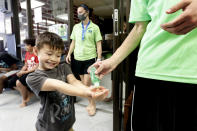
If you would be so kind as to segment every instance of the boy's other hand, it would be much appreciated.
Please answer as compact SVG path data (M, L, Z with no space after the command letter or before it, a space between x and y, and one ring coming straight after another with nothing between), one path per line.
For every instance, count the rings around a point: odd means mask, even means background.
M71 55L68 54L66 57L66 61L69 65L71 61Z
M25 71L21 71L16 74L19 78L20 77L25 74L27 73Z
M175 12L176 12L181 9L183 10L182 14L172 21L169 22L161 25L161 28L168 32L173 33L178 35L182 35L187 33L191 31L192 30L197 27L197 0L181 0L180 2L165 12L168 14L171 14Z

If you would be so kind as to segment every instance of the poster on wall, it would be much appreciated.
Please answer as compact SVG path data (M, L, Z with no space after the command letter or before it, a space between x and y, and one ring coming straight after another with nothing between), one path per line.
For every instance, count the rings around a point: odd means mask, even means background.
M5 0L0 0L0 10L5 8Z
M35 13L34 19L35 23L43 22L42 21L42 7L39 7L34 9L34 15Z
M11 17L7 17L5 20L5 28L6 34L12 34L12 28Z
M52 6L53 16L56 17L58 15L66 13L67 9L67 0L52 0Z
M64 40L62 41L67 41L68 39L67 40L67 35L68 25L66 24L58 24L50 26L49 27L49 31L57 34Z
M0 12L0 22L1 28L0 29L0 33L4 33L3 34L5 33L5 28L4 19L5 21L4 13Z
M6 35L6 39L7 45L8 53L13 55L16 56L16 44L15 35Z

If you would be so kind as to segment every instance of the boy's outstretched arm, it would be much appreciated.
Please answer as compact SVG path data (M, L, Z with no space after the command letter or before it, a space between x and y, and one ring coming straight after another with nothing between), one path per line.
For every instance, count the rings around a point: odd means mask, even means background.
M86 89L89 88L88 90L90 90L93 94L92 93L92 98L96 100L104 100L107 96L109 92L109 90L104 88L105 87L99 87L100 91L98 92L97 93L97 88L95 87L89 87L85 86L82 82L76 79L73 74L71 74L67 76L68 83L76 87L81 88L82 88L82 91L85 87Z
M84 87L87 87L82 84L77 80L75 82L74 78L71 82L71 78L73 77L75 77L71 74L67 76L68 82L70 82L73 84L69 84L59 80L55 79L47 78L43 84L42 89L41 87L41 91L56 91L72 96L78 96L88 98L93 98L98 100L102 100L106 97L107 91L101 93L95 94L94 92L87 88ZM76 82L75 84L73 83Z
M57 91L71 96L75 96L86 97L91 98L91 92L88 92L88 90L84 89L79 88L81 89L79 89L76 87L70 84L64 82L60 80L55 79L47 78L43 84L42 89L41 87L41 91Z

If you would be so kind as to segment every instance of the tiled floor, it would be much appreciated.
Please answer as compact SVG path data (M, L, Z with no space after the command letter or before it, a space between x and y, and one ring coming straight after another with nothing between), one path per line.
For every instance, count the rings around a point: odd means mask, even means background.
M31 101L28 106L24 108L20 108L19 105L21 102L21 98L20 94L16 91L11 90L13 91L6 91L1 94L0 95L0 131L35 131L35 124L40 105L38 99L34 97ZM76 116L76 121L73 127L75 131L112 131L113 116L112 109L112 102L108 103L102 102L97 102L97 113L95 116L89 117L85 109L86 106L88 102L86 99L78 98L77 99L77 103L75 104ZM101 85L111 90L111 85L110 74L109 74L102 80Z

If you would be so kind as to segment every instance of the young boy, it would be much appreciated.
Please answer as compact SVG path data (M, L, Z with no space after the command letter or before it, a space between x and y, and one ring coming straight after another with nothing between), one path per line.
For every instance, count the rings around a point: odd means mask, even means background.
M59 64L60 62L61 55L64 49L64 45L62 39L58 35L49 32L45 32L37 37L36 43L35 52L39 59L39 64L38 69L34 72L28 75L27 82L29 86L37 96L39 96L41 100L41 109L40 109L36 126L37 131L71 131L73 125L75 121L75 113L73 97L71 96L78 96L85 97L90 99L99 100L103 100L108 95L108 90L102 88L102 92L96 92L94 88L91 89L84 85L74 77L69 66L65 63Z
M33 95L30 89L27 85L26 80L27 75L35 70L38 66L38 59L36 55L35 56L33 52L33 48L35 45L35 39L28 39L24 40L26 50L25 59L25 64L22 68L16 75L12 77L8 85L10 86L8 87L13 87L21 93L22 97L22 102L20 106L20 107L24 107L26 106L28 101L29 101L31 96Z

